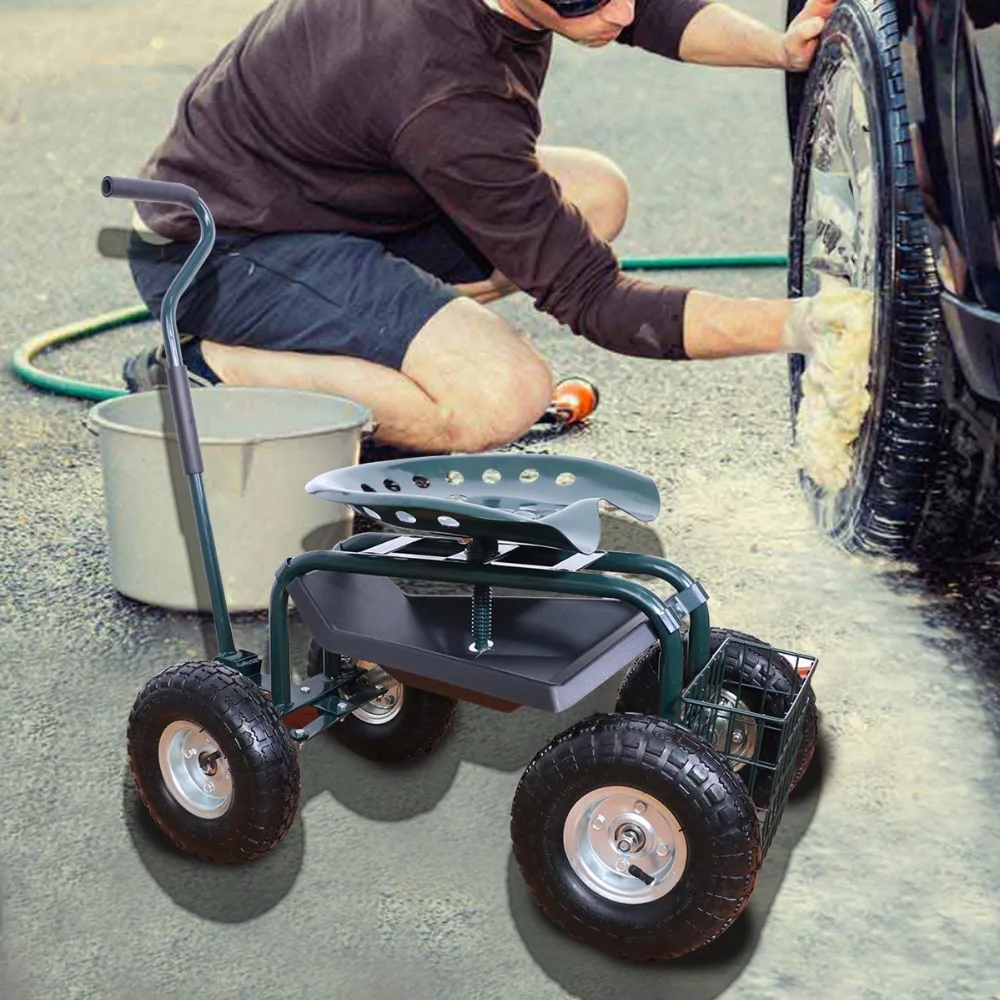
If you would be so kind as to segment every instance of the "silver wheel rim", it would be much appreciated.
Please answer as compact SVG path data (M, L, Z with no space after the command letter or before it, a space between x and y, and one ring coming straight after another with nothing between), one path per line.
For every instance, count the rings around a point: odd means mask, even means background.
M810 154L807 201L803 223L804 229L802 291L805 296L814 295L822 285L839 284L874 292L879 234L870 118L864 81L860 78L856 63L845 41L845 55L816 100L819 107ZM856 373L858 384L867 386L870 401L860 408L860 425L853 441L839 450L844 467L849 467L848 486L841 489L816 487L821 522L831 527L839 521L850 498L850 485L864 446L866 426L870 418L874 345L868 356L867 367ZM798 425L801 411L796 416L796 439L803 433Z
M186 720L171 723L161 734L158 749L160 771L169 791L182 807L193 815L207 819L218 818L226 813L232 803L232 780L228 762L215 741L201 726Z
M870 118L864 85L853 59L845 58L829 78L818 101L821 107L814 127L809 166L809 190L805 216L804 293L815 291L820 273L870 291L874 291L877 230Z
M355 710L352 715L361 721L373 725L381 725L392 721L401 711L404 698L404 686L385 672L379 665L373 665L366 668L363 663L358 663L366 672L366 680L375 686L385 689L383 694ZM347 697L348 693L341 691L341 697Z
M645 904L664 897L677 885L686 867L688 848L681 826L673 813L654 797L630 786L607 786L595 789L579 799L570 811L564 823L563 846L573 870L585 885L605 899L628 904ZM627 871L633 864L653 880L650 884Z
M714 721L713 746L724 755L740 757L740 761L730 760L734 771L739 771L746 766L747 761L754 758L762 724L738 713L748 713L752 711L746 703L738 699L730 690L724 689L720 693L718 704L722 706L715 716ZM730 736L730 722L733 730Z

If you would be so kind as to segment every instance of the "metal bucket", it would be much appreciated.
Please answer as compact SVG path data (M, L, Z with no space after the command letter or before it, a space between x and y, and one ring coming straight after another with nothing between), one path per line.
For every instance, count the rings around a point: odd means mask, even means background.
M275 570L287 558L309 550L327 548L351 534L353 515L348 507L319 499L305 492L305 484L321 472L358 463L362 430L370 421L370 410L344 398L305 391L221 386L191 391L204 465L203 477L229 611L258 611L267 607ZM208 612L211 605L192 507L189 482L181 463L169 397L165 389L117 397L100 402L88 412L88 426L99 438L113 587L127 597L171 610Z

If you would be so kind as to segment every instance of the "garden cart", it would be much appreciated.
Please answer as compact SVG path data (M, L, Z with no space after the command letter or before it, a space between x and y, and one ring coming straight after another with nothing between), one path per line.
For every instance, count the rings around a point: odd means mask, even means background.
M212 247L215 226L209 209L192 187L105 176L104 196L185 204L198 216L202 236L165 297L161 319L168 363L168 392L211 594L219 651L215 659L172 665L147 682L134 703L127 728L130 768L143 803L162 830L182 849L213 862L241 862L276 848L295 820L301 791L297 745L329 730L360 756L391 763L429 751L446 735L456 704L464 700L509 712L522 707L565 712L626 668L614 712L591 714L554 737L527 765L513 799L510 830L517 865L540 908L561 928L597 948L626 959L671 959L700 948L723 933L744 910L788 798L810 762L816 735L816 709L811 684L817 660L709 624L706 592L688 573L662 557L600 549L602 503L647 523L657 516L661 501L654 481L638 472L586 458L497 452L408 458L322 471L304 488L387 527L350 536L331 548L288 557L275 571L268 616L269 670L258 655L235 647L208 511L193 399L179 350L176 314L178 300ZM289 599L313 639L304 681L293 683L289 655ZM398 580L458 585L469 593L403 593ZM666 600L627 576L665 580L675 592Z

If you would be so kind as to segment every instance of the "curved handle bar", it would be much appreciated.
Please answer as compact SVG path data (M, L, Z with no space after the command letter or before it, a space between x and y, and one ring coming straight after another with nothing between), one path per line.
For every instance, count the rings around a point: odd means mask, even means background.
M187 475L203 472L203 466L186 369L183 363L176 317L178 301L210 252L214 242L215 226L210 211L195 189L185 184L106 175L101 181L101 190L104 196L131 200L180 204L192 209L199 219L200 235L196 246L171 283L164 297L161 309L161 321L166 351L166 374L184 470Z
M134 200L180 204L194 209L200 200L197 190L187 185L178 183L112 176L102 178L101 190L105 197L110 197Z

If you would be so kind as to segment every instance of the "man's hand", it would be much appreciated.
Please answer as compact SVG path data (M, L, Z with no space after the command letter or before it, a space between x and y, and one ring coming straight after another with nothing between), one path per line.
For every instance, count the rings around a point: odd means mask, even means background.
M805 6L789 25L783 37L783 48L785 59L785 69L792 72L807 71L812 62L819 43L819 37L838 0L806 0Z

